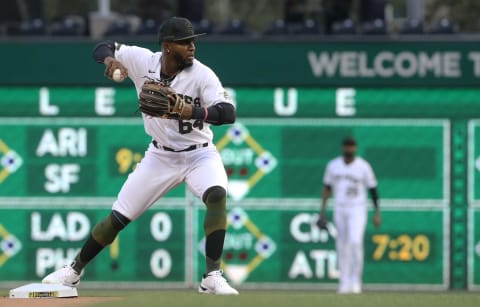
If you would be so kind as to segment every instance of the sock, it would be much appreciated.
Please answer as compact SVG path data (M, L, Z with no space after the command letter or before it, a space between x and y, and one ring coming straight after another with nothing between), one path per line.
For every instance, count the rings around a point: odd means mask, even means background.
M224 240L226 232L225 230L217 230L207 236L206 241L206 273L212 272L220 269L222 252L223 250Z
M100 253L103 248L113 242L117 235L130 221L130 220L116 211L112 211L108 216L94 226L91 234L74 260L71 265L74 270L79 274L89 262Z
M90 261L105 247L97 242L91 234L80 251L76 256L74 260L71 265L74 270L79 274Z
M226 192L224 188L218 186L214 186L206 191L203 198L207 209L204 221L204 229L206 237L206 244L205 248L206 256L206 274L220 269L221 260L226 230Z

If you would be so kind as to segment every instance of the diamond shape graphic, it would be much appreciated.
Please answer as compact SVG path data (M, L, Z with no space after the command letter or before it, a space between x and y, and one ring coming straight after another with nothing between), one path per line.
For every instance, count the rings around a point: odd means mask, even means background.
M0 224L0 267L2 267L7 260L13 257L20 252L22 248L22 244L15 236L11 234L4 228L2 224Z
M0 184L11 174L17 171L23 164L23 159L15 151L11 149L0 139Z
M271 257L276 252L276 244L270 237L264 234L254 223L243 209L237 207L232 209L227 216L227 235L226 242L229 241L229 236L233 236L233 238L247 238L247 244L235 244L229 248L227 243L224 252L222 263L222 268L227 276L233 283L238 284L244 282L253 271L265 260ZM205 237L199 243L199 251L205 255Z
M229 175L228 194L234 201L238 201L246 197L252 188L266 175L273 171L276 167L278 163L276 158L268 151L263 148L254 138L245 126L238 122L230 127L223 137L217 142L216 146L219 151L226 166L227 175Z

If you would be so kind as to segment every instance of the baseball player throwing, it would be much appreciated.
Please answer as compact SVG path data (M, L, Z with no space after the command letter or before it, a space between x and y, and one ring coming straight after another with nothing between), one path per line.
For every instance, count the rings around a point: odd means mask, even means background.
M361 293L362 286L361 279L363 268L363 241L367 217L366 190L369 189L375 209L373 223L376 228L380 225L380 218L378 202L377 183L374 173L369 163L360 157L355 157L356 151L356 141L352 138L346 138L343 142L343 155L330 161L326 168L323 182L322 203L318 225L321 229L326 227L326 220L325 211L329 195L333 193L335 205L333 218L337 231L336 245L338 262L340 274L338 293Z
M116 81L127 76L132 80L139 96L145 130L152 139L143 159L129 176L120 191L110 214L96 224L87 240L71 264L45 277L42 282L78 286L80 279L80 274L86 265L106 246L113 242L118 233L172 188L184 182L192 193L203 200L206 206L204 225L206 240L206 270L198 289L200 293L229 295L238 293L222 276L220 264L226 230L226 198L227 176L220 157L212 141L213 136L209 125L232 124L235 120L235 110L232 102L215 73L208 67L194 58L195 49L194 38L200 34L195 34L191 22L185 18L173 17L163 23L159 31L159 42L162 52L155 52L135 46L129 46L109 41L98 43L92 55L98 63L104 63L106 67L105 74ZM173 103L165 108L173 110L169 113L158 117L145 114L142 103L152 103L157 89Z

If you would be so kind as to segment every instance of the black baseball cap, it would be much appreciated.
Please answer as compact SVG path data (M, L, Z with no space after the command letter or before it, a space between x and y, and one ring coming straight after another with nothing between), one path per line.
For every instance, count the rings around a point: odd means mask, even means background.
M356 146L356 142L354 138L352 137L347 137L343 139L342 144L344 146Z
M159 43L166 41L174 41L172 42L179 41L189 39L198 36L206 34L207 33L201 33L195 34L192 24L188 19L180 17L171 17L161 24L158 35Z

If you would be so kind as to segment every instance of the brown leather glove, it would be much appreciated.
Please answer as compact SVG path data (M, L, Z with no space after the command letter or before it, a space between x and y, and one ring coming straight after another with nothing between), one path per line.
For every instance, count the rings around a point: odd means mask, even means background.
M158 117L172 119L189 119L185 111L186 102L178 95L177 95L173 89L159 82L148 80L143 85L139 97L139 110L144 113L153 117Z
M327 221L326 217L322 214L320 214L316 222L317 227L321 230L328 230Z

